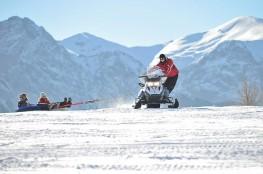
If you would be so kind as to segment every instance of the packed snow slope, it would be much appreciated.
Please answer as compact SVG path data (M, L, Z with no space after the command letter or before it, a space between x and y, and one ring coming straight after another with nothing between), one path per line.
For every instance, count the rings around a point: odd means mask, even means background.
M146 109L136 110L125 108L104 109L84 111L63 111L12 113L0 113L0 173L10 174L15 173L128 173L181 173L186 174L190 173L211 174L245 174L249 172L255 174L263 174L263 107L198 107L196 108L183 108L174 110L160 109Z
M180 96L182 103L189 105L219 105L234 104L239 102L239 90L242 84L245 79L257 86L263 86L263 30L263 19L252 17L237 17L223 24L204 32L190 35L180 38L170 43L159 52L166 54L173 59L181 71L176 89L176 95ZM151 65L157 64L159 54L157 54Z

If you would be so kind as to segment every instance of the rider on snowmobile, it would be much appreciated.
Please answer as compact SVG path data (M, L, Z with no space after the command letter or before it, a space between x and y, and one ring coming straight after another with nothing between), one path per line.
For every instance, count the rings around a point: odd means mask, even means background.
M172 90L173 90L176 84L178 78L179 72L179 71L173 62L173 60L169 58L167 58L164 54L160 54L159 58L160 60L160 61L156 66L160 68L165 75L167 76L167 80L165 81L164 85L169 91L170 94Z

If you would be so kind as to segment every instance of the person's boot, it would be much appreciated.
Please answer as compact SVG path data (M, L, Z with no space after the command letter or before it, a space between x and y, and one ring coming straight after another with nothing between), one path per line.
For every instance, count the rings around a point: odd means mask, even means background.
M141 108L141 104L140 100L136 102L134 106L134 109L138 109Z
M179 103L178 99L175 99L174 103L172 105L168 105L168 108L178 108L179 107Z

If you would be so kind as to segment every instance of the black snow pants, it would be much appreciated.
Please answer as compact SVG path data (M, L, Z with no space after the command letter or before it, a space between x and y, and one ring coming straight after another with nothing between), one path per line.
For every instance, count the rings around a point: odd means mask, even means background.
M165 82L164 85L169 91L170 94L171 92L174 88L176 84L178 77L178 75L177 75L173 77L168 77Z

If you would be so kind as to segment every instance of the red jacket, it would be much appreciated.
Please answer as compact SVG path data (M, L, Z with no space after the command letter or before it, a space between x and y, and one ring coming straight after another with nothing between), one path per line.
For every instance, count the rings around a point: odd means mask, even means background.
M161 62L156 65L157 66L160 68L167 77L174 77L179 74L179 70L176 67L172 60L173 59L167 58L168 59L164 62Z
M41 104L50 104L49 100L47 98L43 97L41 98L40 98L38 103Z

